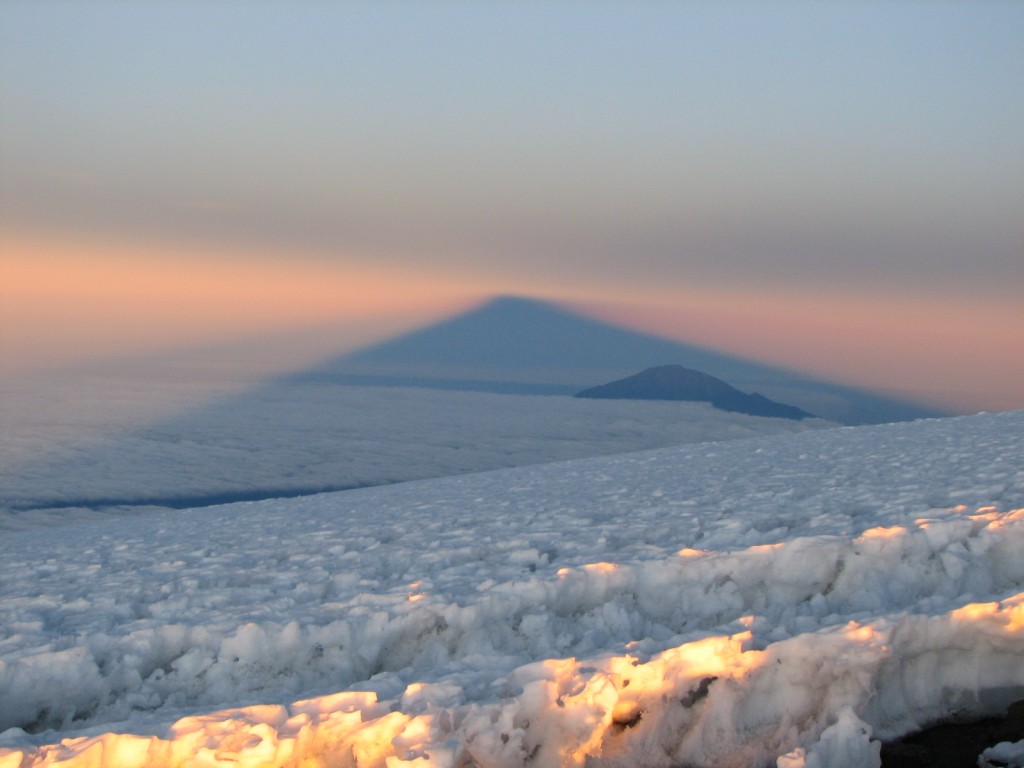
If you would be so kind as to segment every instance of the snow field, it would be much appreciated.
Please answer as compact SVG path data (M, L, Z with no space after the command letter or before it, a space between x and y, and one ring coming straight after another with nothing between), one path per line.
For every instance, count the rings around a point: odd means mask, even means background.
M51 401L14 400L28 411L5 425L0 447L0 531L14 531L44 525L62 525L69 519L100 518L162 506L202 506L242 494L264 498L301 495L676 445L832 427L821 420L789 421L722 412L705 403L590 401L570 397L518 396L424 390L277 383L260 387L154 423L103 431L83 414L65 414L63 423L50 416Z
M943 718L993 713L1024 694L1024 482L1020 449L1024 412L691 446L299 499L229 506L15 534L6 539L0 569L0 692L0 767L48 765L601 766L840 766L877 765L878 742Z

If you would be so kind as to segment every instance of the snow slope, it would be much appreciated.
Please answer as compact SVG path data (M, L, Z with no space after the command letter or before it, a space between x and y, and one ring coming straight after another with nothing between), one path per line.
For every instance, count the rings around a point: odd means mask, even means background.
M703 403L593 402L558 396L518 396L416 389L356 387L303 383L274 383L218 398L202 407L187 408L151 423L117 431L79 425L96 409L105 423L111 410L86 403L83 414L68 407L54 419L49 396L41 402L25 395L19 401L25 412L0 432L0 530L13 530L41 524L136 511L141 507L189 507L236 500L292 496L695 442L730 439L833 426L821 420L800 422L723 412Z
M1024 415L1023 411L881 426L817 431L593 458L293 499L240 504L9 533L0 544L0 768L36 766L761 766L878 766L878 738L895 737L942 718L993 714L1024 695ZM988 754L1013 753L1009 743Z

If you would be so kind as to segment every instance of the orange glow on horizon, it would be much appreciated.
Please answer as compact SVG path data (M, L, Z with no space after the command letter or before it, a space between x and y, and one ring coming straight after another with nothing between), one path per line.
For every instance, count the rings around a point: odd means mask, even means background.
M559 302L591 316L677 340L798 370L826 379L964 411L1024 408L1024 304L1001 297L865 295L808 287L788 289L671 285L612 284L600 275L581 275L570 284L545 282L542 276L517 276L515 268L445 260L446 267L380 265L371 254L298 253L287 263L279 251L105 242L3 233L0 237L0 367L5 372L40 370L116 356L149 353L172 347L207 346L293 332L320 341L322 355L338 354L462 311L492 295L513 293Z
M206 345L307 328L348 325L359 344L371 329L404 329L462 309L481 297L483 286L446 277L357 264L335 264L299 258L290 263L254 255L151 247L7 238L0 243L0 313L0 336L4 370L35 369L107 356L154 351L171 346Z

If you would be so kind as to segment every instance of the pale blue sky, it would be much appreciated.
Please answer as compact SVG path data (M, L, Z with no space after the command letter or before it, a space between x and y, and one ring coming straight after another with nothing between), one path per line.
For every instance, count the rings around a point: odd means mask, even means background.
M255 244L280 250L281 259L395 267L471 276L498 289L527 275L550 295L570 291L584 275L594 291L695 288L985 297L1016 297L1024 284L1024 6L1018 2L508 2L69 2L6 0L0 7L0 156L4 231L200 245L216 260Z
M860 279L944 279L1000 284L1022 275L1020 211L1024 209L1024 6L1016 3L268 3L44 3L8 2L3 10L5 191L8 222L33 227L124 229L163 237L274 238L285 244L406 252L398 259L500 260L511 257L621 273L624 257L655 279L682 269L699 278Z

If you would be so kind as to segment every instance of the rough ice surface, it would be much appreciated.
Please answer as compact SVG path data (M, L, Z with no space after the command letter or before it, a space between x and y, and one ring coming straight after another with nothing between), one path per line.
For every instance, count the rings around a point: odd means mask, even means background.
M129 517L8 533L0 545L0 768L39 766L494 766L760 766L832 768L879 765L879 743L940 720L994 715L1024 696L1024 411L879 426L829 430L675 447L305 497ZM1019 745L992 745L993 761Z

